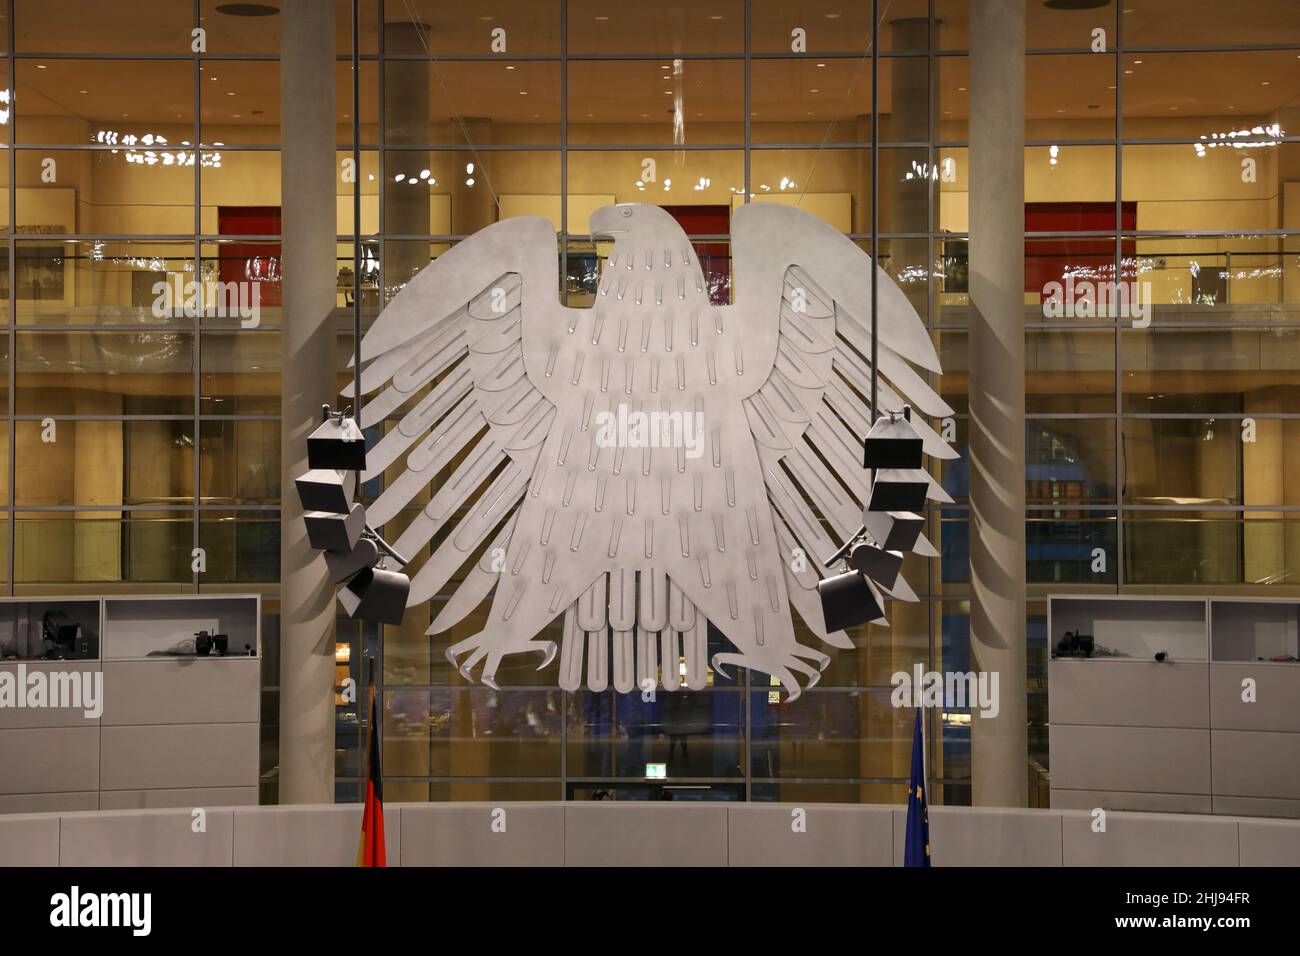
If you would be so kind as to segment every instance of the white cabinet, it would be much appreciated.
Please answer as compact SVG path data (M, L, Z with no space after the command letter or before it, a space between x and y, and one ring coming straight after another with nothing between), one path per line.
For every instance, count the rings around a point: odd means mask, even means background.
M1094 808L1300 817L1300 663L1296 662L1300 602L1266 599L1109 596L1070 596L1049 597L1048 624L1052 651L1068 631L1092 638L1090 656L1054 656L1049 665L1049 738L1053 808Z
M239 805L257 804L260 736L260 598L256 595L128 595L90 599L77 597L0 599L0 768L0 812ZM226 655L196 653L195 631L226 634ZM38 683L47 688L43 700L29 690Z

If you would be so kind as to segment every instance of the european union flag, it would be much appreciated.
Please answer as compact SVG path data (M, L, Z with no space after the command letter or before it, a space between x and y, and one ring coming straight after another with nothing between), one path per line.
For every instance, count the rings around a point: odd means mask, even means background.
M931 867L931 861L927 805L924 789L924 769L922 727L922 709L917 707L911 762L904 857L904 867Z

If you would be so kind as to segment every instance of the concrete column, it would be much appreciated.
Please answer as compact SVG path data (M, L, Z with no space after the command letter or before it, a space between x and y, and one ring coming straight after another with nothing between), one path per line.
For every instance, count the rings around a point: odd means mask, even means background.
M1025 0L985 0L971 16L970 125L970 470L971 654L976 671L998 673L1000 709L996 717L972 717L973 805L1024 807L1027 800L1024 433L1024 72Z
M334 802L334 702L335 592L327 577L325 563L309 546L292 479L307 470L306 437L319 424L321 405L335 403L335 334L330 317L335 304L336 214L335 187L335 25L314 0L286 0L282 6L281 102L287 105L282 118L282 257L283 265L281 517L281 711L279 800L282 804Z

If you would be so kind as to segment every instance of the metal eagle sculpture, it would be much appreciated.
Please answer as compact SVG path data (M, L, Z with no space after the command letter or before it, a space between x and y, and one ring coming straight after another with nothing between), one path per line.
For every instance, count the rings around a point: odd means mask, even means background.
M520 217L490 225L431 262L402 289L363 337L360 423L364 429L406 412L367 453L364 481L382 475L405 455L405 470L370 504L365 521L375 528L391 520L450 466L450 472L393 546L408 555L440 540L412 578L407 607L435 598L470 563L426 633L438 635L492 598L484 630L448 646L446 655L465 677L490 685L504 656L536 651L550 664L558 645L540 634L562 616L559 686L592 689L679 688L679 659L689 689L706 687L708 666L743 665L776 678L793 699L818 680L829 656L797 641L791 609L822 642L852 649L845 631L827 632L818 598L816 567L858 529L871 478L862 466L863 439L872 424L869 313L873 276L883 278L879 290L879 396L883 409L910 403L931 417L953 412L912 366L940 372L938 358L923 324L899 288L850 240L811 214L777 204L747 204L733 213L734 304L712 305L699 261L685 233L668 213L653 205L618 204L592 214L590 235L614 243L590 308L568 308L556 299L556 234L545 218ZM942 459L956 453L919 417L925 452ZM710 621L733 647L706 661ZM907 601L917 597L900 576L888 595ZM952 501L931 478L928 498ZM914 551L936 554L923 537ZM613 421L630 426L610 439Z

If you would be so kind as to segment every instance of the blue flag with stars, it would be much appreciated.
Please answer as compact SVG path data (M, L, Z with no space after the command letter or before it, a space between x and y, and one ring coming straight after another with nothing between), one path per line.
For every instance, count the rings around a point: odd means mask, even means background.
M931 862L927 803L924 790L924 770L922 724L922 709L917 707L911 761L911 769L908 793L904 861L904 867L931 867Z

